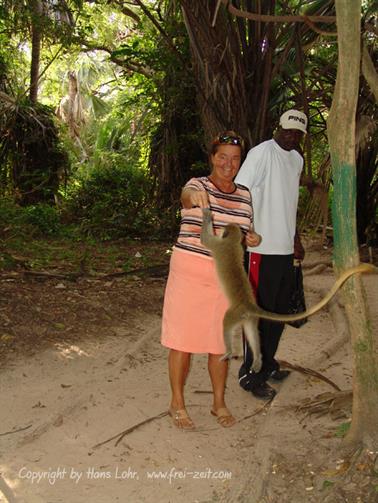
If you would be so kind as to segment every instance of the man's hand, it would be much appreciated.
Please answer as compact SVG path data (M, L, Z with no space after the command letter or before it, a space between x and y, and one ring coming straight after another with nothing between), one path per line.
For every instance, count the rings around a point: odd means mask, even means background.
M305 255L305 250L301 242L300 237L298 232L296 231L294 239L294 258L298 260L303 260Z
M204 190L199 190L191 188L184 188L181 193L181 202L184 209L189 209L195 206L202 208L208 208L209 204L208 193Z

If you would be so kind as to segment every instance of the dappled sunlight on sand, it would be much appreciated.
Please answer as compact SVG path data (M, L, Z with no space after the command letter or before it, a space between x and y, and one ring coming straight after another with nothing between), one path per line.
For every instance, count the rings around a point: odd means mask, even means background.
M83 350L78 346L74 345L69 345L58 343L54 346L58 349L59 355L67 359L73 359L78 356L82 356L91 357L91 355Z

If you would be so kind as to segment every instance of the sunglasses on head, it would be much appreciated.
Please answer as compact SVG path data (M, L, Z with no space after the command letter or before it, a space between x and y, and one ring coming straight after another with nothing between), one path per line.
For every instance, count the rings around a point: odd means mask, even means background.
M243 146L243 141L240 137L232 135L222 134L224 135L220 135L215 139L214 144L227 144L232 145Z

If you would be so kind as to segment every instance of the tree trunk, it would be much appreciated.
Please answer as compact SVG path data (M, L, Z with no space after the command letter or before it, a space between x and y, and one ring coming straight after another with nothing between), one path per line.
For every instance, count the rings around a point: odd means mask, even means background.
M232 129L244 136L248 149L271 135L271 121L267 114L272 76L273 58L275 43L275 28L273 23L253 22L232 18L222 6L216 11L218 1L212 0L205 2L198 0L181 0L185 23L190 41L194 73L197 83L199 107L201 111L206 143L221 130ZM263 2L257 2L262 14L274 14L274 0Z
M359 263L356 226L356 171L355 148L355 117L358 94L360 67L360 35L361 1L335 0L338 32L338 70L334 96L327 126L331 154L334 190L333 205L332 209L334 229L334 258L336 271L340 272ZM376 449L378 437L377 419L378 415L378 361L377 342L374 338L369 322L364 289L360 277L353 277L343 289L346 311L350 327L353 356L353 396L352 425L344 442L353 444L361 442L369 448Z
M30 79L30 92L29 96L32 103L36 103L38 95L39 73L40 60L41 42L42 38L41 23L41 18L42 8L41 4L39 0L34 0L31 4L33 13L31 22L32 26L31 30L32 34L31 42L32 44L31 58Z

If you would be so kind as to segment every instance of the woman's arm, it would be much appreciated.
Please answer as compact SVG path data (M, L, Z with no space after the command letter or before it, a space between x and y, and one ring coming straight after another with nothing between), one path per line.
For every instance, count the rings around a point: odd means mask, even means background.
M209 206L208 193L204 190L199 190L189 187L183 187L181 194L181 201L183 208L188 209L192 208L193 206L197 206L201 208L208 208Z

